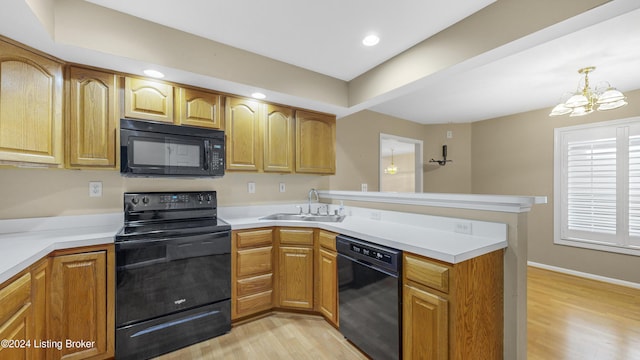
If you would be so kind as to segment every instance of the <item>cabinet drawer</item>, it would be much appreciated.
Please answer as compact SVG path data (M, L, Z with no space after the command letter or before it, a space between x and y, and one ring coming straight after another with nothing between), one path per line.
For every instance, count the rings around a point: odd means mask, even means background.
M267 246L272 244L272 237L273 229L263 229L259 230L250 231L242 232L236 232L236 242L237 248L243 248L261 246Z
M322 231L319 231L319 246L326 249L334 251L336 251L336 235L337 234L324 231L320 230Z
M267 274L259 276L238 280L237 283L237 296L242 297L258 293L272 290L272 274Z
M237 311L240 316L246 315L260 311L270 309L272 306L272 291L268 291L256 294L241 298L238 298L237 303Z
M237 250L237 276L238 278L268 273L272 272L272 246L242 250Z
M30 302L31 292L31 273L27 273L15 280L0 290L0 325L11 317L26 304Z
M449 291L449 268L444 265L429 261L425 259L405 254L404 259L404 270L406 279L446 293Z
M280 239L280 244L293 245L313 245L313 229L301 228L303 229L293 229L290 228L286 229L279 229Z

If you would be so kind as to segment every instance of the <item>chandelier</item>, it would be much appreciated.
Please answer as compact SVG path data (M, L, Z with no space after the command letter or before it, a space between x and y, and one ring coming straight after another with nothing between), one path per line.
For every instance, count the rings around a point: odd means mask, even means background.
M627 104L625 95L621 92L605 82L601 85L597 86L594 91L590 88L588 75L595 70L595 67L591 66L578 70L578 74L584 74L584 84L583 88L579 82L577 91L563 97L568 99L553 108L549 116L558 116L568 114L571 116L581 116L589 114L596 110L600 111L616 109L621 107Z
M397 168L394 164L393 151L395 150L391 149L391 161L390 165L385 168L384 171L385 174L393 175L397 173L398 169Z

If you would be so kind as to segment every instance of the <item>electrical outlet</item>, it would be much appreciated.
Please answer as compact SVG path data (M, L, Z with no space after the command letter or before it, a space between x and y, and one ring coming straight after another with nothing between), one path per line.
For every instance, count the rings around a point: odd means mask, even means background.
M471 235L472 233L472 223L470 222L455 222L454 227L454 232L458 233Z
M102 195L102 182L100 181L90 181L89 184L89 196L92 197L101 197Z
M448 139L452 139L453 137L453 132L450 130L446 132L446 138Z
M247 185L247 189L248 193L252 194L256 192L256 186L255 182L248 182Z
M361 186L361 191L363 192L367 192L368 190L368 185L366 183L362 183Z
M279 182L279 192L283 193L287 190L286 189L285 183L281 182L280 184Z

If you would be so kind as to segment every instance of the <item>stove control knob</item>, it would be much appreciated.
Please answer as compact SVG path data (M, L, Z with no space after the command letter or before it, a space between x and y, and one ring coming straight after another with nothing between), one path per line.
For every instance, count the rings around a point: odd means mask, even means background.
M203 202L204 200L204 196L203 194L199 194L197 195L197 199L199 202Z
M137 205L139 203L139 199L135 197L134 197L131 199L131 203L135 205Z
M212 199L212 195L211 194L207 194L207 202L211 203L210 202L214 199Z
M147 205L149 203L150 199L146 196L145 195L142 199L143 204Z

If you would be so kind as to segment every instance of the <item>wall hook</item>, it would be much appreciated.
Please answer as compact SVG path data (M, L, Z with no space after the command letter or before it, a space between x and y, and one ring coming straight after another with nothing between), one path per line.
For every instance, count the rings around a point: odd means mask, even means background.
M442 149L442 153L443 159L441 160L434 160L433 158L428 162L431 163L437 163L441 166L445 166L447 162L452 162L452 160L447 160L447 145L443 145Z

